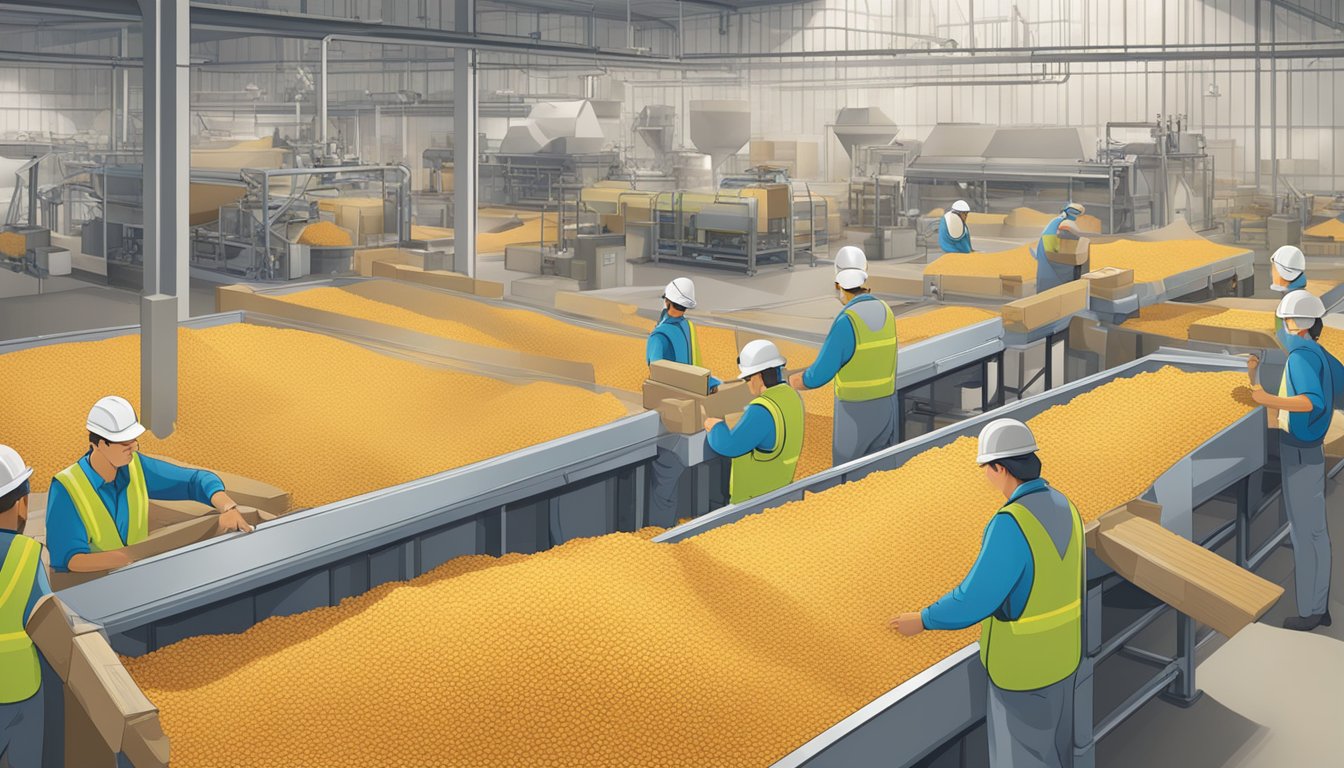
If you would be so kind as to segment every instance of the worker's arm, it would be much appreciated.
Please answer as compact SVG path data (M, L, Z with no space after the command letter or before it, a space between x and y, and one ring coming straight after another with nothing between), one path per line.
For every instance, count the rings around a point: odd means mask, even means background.
M813 389L823 386L832 380L841 368L853 357L856 347L856 337L850 318L842 313L833 324L815 361L804 371L791 377L791 384L796 385L800 381L804 388Z
M142 454L140 459L149 498L167 500L190 500L211 506L221 513L220 526L224 531L239 530L246 532L252 529L242 518L236 504L225 491L224 485L217 475L206 470L183 467L161 460L147 457Z
M732 458L744 455L755 449L768 450L773 448L775 440L774 421L767 409L762 406L753 404L747 406L737 424L731 430L724 421L717 421L709 431L708 442L711 449L721 456Z
M1024 576L1031 561L1030 548L1020 528L1010 515L1001 513L995 515L987 527L980 554L963 582L948 594L922 611L921 618L925 629L957 630L972 626L993 614L1008 598L1014 588Z

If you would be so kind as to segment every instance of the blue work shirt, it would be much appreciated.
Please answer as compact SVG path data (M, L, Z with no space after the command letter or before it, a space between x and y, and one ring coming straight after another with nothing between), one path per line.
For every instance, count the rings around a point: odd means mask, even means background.
M48 579L45 567L39 562L34 582L31 587L23 615L23 623L26 625L38 601L44 596L52 592ZM0 529L0 563L3 563L8 556L11 545L18 534L12 530Z
M880 300L869 294L863 294L850 301L836 318L826 337L815 361L803 373L803 384L809 389L819 388L832 380L843 366L851 360L857 348L857 337L851 320L845 312L861 302Z
M88 534L71 498L59 481L53 479L48 492L46 519L47 541L52 568L58 572L66 572L70 557L91 552ZM148 495L151 499L168 500L189 500L208 505L213 495L224 490L224 485L216 475L208 471L182 467L140 454L139 458L144 474ZM105 482L92 467L87 453L77 462L107 509L111 511L118 532L124 542L128 536L129 512L127 489L130 479L129 467L119 467L112 482Z
M994 515L986 528L980 553L970 571L959 586L921 612L922 621L925 629L946 630L959 630L975 625L1003 608L1006 620L1013 620L1020 616L1030 595L1034 577L1034 566L1029 543L1017 522L1009 514L1000 512ZM1048 490L1049 486L1042 478L1022 483L1009 498L1007 504L1011 504L1029 494Z
M962 235L958 238L952 237L948 228L947 215L956 215L949 212L939 222L939 245L942 253L971 253L972 249L969 228L962 221Z
M1045 227L1033 253L1037 262L1036 292L1040 293L1070 281L1061 277L1065 269L1071 276L1073 267L1066 265L1054 265L1048 258L1044 240L1044 236L1057 235L1060 228L1066 222L1076 222L1076 216L1061 213L1057 216Z
M1313 406L1309 412L1287 413L1287 436L1291 442L1305 446L1318 445L1329 430L1337 394L1344 385L1344 367L1315 340L1292 335L1287 340L1288 356L1280 395L1286 397L1306 396Z
M684 315L680 317L672 317L664 311L663 316L650 334L646 346L646 363L650 364L658 360L665 360L682 364L692 364L689 331L686 326ZM709 386L711 390L719 386L723 382L711 375L709 379Z
M723 422L717 423L708 435L708 442L711 449L721 456L732 458L742 456L754 450L769 452L774 448L776 437L774 418L766 407L758 404L749 404L735 427L731 429Z

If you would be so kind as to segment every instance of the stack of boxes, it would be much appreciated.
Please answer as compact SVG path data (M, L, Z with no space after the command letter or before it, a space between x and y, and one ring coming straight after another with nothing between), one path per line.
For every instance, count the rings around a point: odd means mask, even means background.
M679 434L693 434L703 430L703 422L708 418L727 418L731 415L739 415L753 398L744 382L723 383L713 395L708 392L710 370L706 368L667 361L655 361L650 366L650 377L643 384L643 405L646 409L658 411L667 430Z

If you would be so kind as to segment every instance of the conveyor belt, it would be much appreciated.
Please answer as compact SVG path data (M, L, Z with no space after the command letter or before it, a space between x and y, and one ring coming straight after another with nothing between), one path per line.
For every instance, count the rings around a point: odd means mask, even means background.
M953 740L984 717L986 679L978 658L978 644L973 644L944 659L841 721L776 763L777 768L800 766L911 765ZM925 450L946 445L963 436L975 436L987 421L1004 417L1027 419L1108 382L1171 365L1186 371L1236 370L1243 363L1223 356L1164 350L1159 353L950 426L857 461L824 472L747 503L727 507L672 529L653 540L674 543L784 504L844 482L856 480L872 472L894 469ZM1193 509L1264 467L1266 446L1263 410L1257 409L1227 427L1166 472L1143 494L1143 499L1163 505L1162 525L1187 539L1193 536ZM1169 681L1174 667L1193 675L1193 639L1189 653L1174 660L1141 691L1147 696L1156 695ZM1099 632L1087 644L1094 654L1084 665L1085 672L1124 643L1108 643L1102 654ZM1110 569L1089 551L1088 576L1092 583L1110 573ZM1090 718L1091 674L1079 686L1079 696L1089 694L1082 711ZM1077 747L1090 756L1093 740L1083 737ZM1088 612L1099 606L1100 588L1094 597L1090 589ZM1105 728L1129 712L1120 711L1102 723ZM1081 724L1075 726L1084 737L1089 731Z
M1246 251L1207 265L1170 276L1160 281L1134 284L1135 292L1129 296L1114 301L1093 296L1089 298L1089 309L1099 316L1117 321L1134 314L1142 308L1163 302L1176 300L1203 291L1215 292L1215 286L1226 284L1235 278L1235 296L1250 296L1254 291L1254 252Z

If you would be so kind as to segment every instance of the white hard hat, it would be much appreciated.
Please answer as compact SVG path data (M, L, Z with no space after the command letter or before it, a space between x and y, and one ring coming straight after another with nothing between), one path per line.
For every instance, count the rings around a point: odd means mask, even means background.
M1295 290L1287 294L1280 302L1276 310L1276 317L1284 319L1290 318L1295 319L1316 320L1322 318L1325 314L1325 308L1321 299L1305 290Z
M785 361L775 344L767 340L754 340L747 343L742 349L738 358L739 372L740 378L744 379L754 374L768 369L781 367L785 365Z
M19 454L12 448L6 445L0 445L0 497L19 487L33 474L32 468L26 466Z
M145 428L139 423L133 407L127 400L118 396L108 396L99 400L90 410L87 421L88 431L111 442L124 442L137 438L145 432Z
M1276 267L1284 278L1288 280L1294 280L1304 272L1306 267L1305 255L1297 246L1285 245L1277 249L1271 257L1271 261Z
M668 283L663 294L664 298L671 301L679 306L691 309L696 307L695 287L691 279L684 277L679 277Z
M1004 418L992 421L982 429L979 436L977 462L982 465L1003 459L1035 453L1038 449L1034 436L1030 430L1023 422L1013 419Z
M868 278L867 271L867 260L863 251L855 246L844 246L837 253L835 258L836 282L843 288L849 290L855 289L864 285Z
M951 210L955 212L970 212L970 206L963 200L956 200L951 206Z
M1062 208L1062 212L1074 211L1077 215L1081 215L1085 213L1085 206L1079 203L1074 202L1070 202Z

